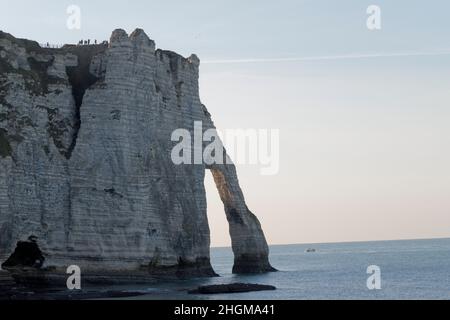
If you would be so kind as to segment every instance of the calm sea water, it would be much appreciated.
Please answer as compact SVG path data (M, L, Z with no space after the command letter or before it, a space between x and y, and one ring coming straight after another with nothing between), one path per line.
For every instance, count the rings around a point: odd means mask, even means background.
M233 256L230 248L212 248L212 265L216 272L220 274L221 278L172 282L148 288L126 288L130 290L145 290L148 294L138 299L308 299L450 299L450 239L441 239L437 240L416 240L372 242L298 245L271 246L271 263L281 271L262 275L238 276L231 274ZM200 296L187 295L185 290L201 285L229 283L242 282L274 285L279 289L274 291L222 295ZM381 290L368 290L366 283L369 276L366 272L369 265L378 265L381 269ZM316 253L306 253L307 248L316 248Z

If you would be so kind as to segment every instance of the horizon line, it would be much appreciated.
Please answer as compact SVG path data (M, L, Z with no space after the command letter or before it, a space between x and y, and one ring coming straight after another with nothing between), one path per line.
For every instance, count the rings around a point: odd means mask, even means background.
M415 241L438 240L443 240L450 239L450 236L446 236L444 237L419 238L404 238L396 239L374 240L355 240L339 241L313 242L315 243L307 242L292 243L276 244L268 244L270 248L270 246L281 246L304 245L312 245L335 244L347 244L354 243L383 242L406 241ZM211 246L212 249L223 248L231 248L231 246Z

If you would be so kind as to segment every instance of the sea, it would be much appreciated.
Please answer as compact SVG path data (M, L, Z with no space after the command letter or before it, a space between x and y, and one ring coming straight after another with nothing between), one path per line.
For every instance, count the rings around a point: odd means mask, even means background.
M404 299L450 299L450 239L435 239L431 240L412 240L344 243L280 245L270 247L270 259L273 266L280 271L256 275L232 275L233 256L231 248L211 248L211 258L214 269L221 276L217 278L170 282L149 288L127 288L131 290L143 290L149 293L132 299L213 299L236 300L303 300L322 299L345 300L354 299L358 300L387 299L391 300ZM188 295L186 291L200 285L223 284L227 283L251 283L273 285L278 290L232 294L202 295Z
M117 299L128 300L330 300L378 300L383 299L394 300L403 299L426 300L433 299L446 300L450 299L450 239L435 239L431 240L412 240L340 243L279 245L270 246L270 263L279 271L264 274L250 275L232 275L233 256L231 248L211 248L211 261L214 269L221 277L167 281L151 284L108 286L88 289L95 292L83 292L74 298L86 299L108 297L107 292L115 292ZM207 295L191 295L188 291L204 285L225 284L230 283L246 283L270 285L277 287L276 291L265 291L242 293ZM42 291L38 293L30 293L30 297L36 299L47 299L55 297L55 293Z

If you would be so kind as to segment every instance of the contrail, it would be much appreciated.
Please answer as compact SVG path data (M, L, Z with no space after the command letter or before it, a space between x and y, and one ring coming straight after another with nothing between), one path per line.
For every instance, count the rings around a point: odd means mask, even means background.
M202 64L231 64L250 63L285 62L308 61L340 60L349 59L381 58L388 57L401 57L424 56L433 56L450 55L450 50L446 51L426 52L411 52L389 53L380 53L358 54L335 55L331 56L316 56L298 57L276 58L260 58L238 59L210 60L202 61Z

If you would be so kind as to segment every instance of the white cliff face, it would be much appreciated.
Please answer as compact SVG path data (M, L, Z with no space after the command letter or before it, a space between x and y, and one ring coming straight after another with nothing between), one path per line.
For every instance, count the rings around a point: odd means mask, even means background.
M170 138L174 129L185 128L193 132L194 121L203 121L205 130L214 126L206 109L200 102L198 85L199 59L194 55L187 59L168 51L155 50L155 43L139 28L129 36L122 30L113 31L109 45L81 46L66 46L61 49L42 49L34 42L16 39L8 34L0 33L0 260L9 269L25 265L50 273L63 270L73 264L80 266L84 273L101 274L207 276L214 275L209 260L210 233L207 220L204 181L205 169L211 169L225 206L235 255L235 273L272 271L268 258L268 247L258 220L247 208L233 165L174 165L170 158L174 143ZM12 255L19 241L27 241L31 235L46 261L37 265L24 258L29 253L18 250Z

